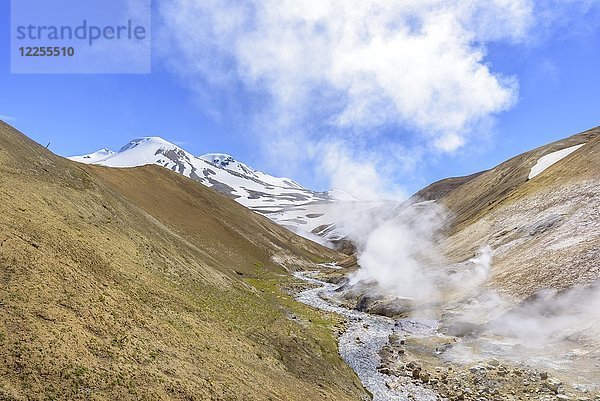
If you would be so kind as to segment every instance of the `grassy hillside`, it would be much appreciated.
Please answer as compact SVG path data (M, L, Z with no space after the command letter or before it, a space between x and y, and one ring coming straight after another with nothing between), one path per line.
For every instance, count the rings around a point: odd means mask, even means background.
M152 166L123 170L79 165L54 155L0 121L0 399L146 399L343 400L360 399L365 393L352 371L340 360L330 328L337 323L336 317L322 315L290 299L279 288L292 280L285 269L303 268L315 261L337 259L343 256L294 235L211 190L167 170Z

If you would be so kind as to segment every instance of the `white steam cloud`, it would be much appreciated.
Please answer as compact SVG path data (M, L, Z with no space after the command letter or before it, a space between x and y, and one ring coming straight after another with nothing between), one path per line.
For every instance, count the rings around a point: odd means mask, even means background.
M387 202L360 212L349 212L354 217L343 220L343 228L357 248L358 262L362 268L350 277L350 285L373 283L386 294L413 300L415 305L442 302L448 304L455 301L450 295L460 300L480 294L481 288L490 278L493 250L488 246L484 246L476 256L458 265L448 266L439 250L439 243L444 240L443 231L448 213L444 207L434 201L414 202L410 205Z
M411 299L417 302L429 302L437 300L439 293L438 287L439 270L428 268L438 264L440 258L435 252L435 238L442 226L445 215L444 209L433 202L423 202L403 208L400 212L395 209L389 210L389 205L385 205L381 208L372 210L368 214L369 224L365 225L366 221L360 221L362 227L351 231L351 237L358 247L358 262L361 268L350 280L351 286L360 282L375 282L379 289L398 297Z
M366 210L345 221L345 229L350 231L352 240L356 243L360 269L349 277L349 293L364 293L391 302L390 307L410 301L414 309L410 313L414 318L433 317L440 320L443 333L464 338L443 355L450 360L473 363L487 357L498 357L545 368L552 368L567 355L578 358L577 352L590 356L590 349L598 349L600 334L600 285L573 288L564 292L548 289L520 302L496 289L491 281L494 250L488 246L482 247L475 256L461 263L448 265L438 251L438 246L444 239L442 235L447 213L437 202L426 201L408 206L388 203ZM577 371L585 377L597 376L598 368L590 365ZM563 361L563 369L568 363Z

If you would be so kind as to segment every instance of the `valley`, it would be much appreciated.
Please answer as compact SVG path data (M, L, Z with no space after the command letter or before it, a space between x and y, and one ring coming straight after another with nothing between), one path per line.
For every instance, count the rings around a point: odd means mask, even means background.
M2 57L0 64L0 401L600 401L600 53L600 0L109 0L0 0ZM35 27L52 31L52 35L25 35Z
M219 399L444 400L600 400L598 353L600 294L597 290L600 231L599 127L529 151L484 172L431 184L404 202L359 201L340 191L312 192L289 179L269 176L219 152L196 157L155 136L134 140L117 152L104 150L69 160L55 155L2 122L0 139L1 217L0 356L4 362L0 378L0 400L59 398L80 399ZM337 250L342 242L352 244L345 255Z

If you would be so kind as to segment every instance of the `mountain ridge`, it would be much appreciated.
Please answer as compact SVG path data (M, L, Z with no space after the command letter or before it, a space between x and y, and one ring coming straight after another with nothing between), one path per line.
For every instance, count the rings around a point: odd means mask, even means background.
M117 152L102 150L86 155L69 157L71 160L87 164L96 164L111 167L124 168L155 164L179 173L215 190L235 200L239 203L302 236L329 246L345 237L346 233L339 230L332 229L324 231L322 227L332 227L335 222L335 204L340 203L347 209L363 210L372 206L372 202L362 203L349 194L339 189L321 192L308 189L289 178L272 176L255 169L237 160L231 155L224 153L209 153L199 156L195 156L176 145L160 137L141 137L130 141Z

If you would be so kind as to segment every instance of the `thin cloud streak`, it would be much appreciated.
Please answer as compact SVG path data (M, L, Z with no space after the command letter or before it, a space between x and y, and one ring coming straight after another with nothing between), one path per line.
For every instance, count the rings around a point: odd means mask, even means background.
M7 121L15 121L16 119L17 118L7 115L0 114L0 120Z

